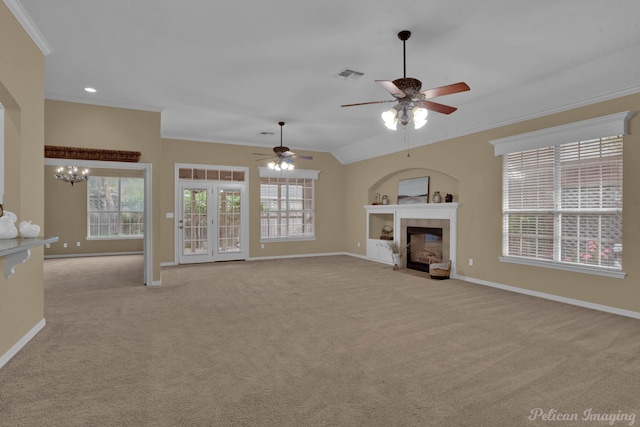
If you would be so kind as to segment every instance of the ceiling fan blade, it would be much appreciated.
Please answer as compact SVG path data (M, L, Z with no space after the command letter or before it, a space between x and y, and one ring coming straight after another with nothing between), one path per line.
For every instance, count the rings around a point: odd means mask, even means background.
M470 87L464 82L460 82L458 83L452 84L440 87L429 89L421 92L427 99L466 91L470 91Z
M425 108L425 109L433 111L444 114L450 114L456 111L457 108L437 103L429 101L423 100L424 101L415 102L415 105Z
M298 155L294 155L290 157L297 159L312 160L313 158L312 156Z
M285 157L291 157L295 155L296 154L290 151L285 151L280 153L280 156Z
M273 156L273 154L259 153L254 153L256 152L252 153L252 155L268 156Z
M382 80L375 80L375 82L389 92L394 96L397 98L402 98L406 96L404 92L395 85L392 81Z
M377 101L367 102L351 104L346 104L340 106L342 107L346 107L363 105L376 104L392 102L397 102L397 100L393 99L395 100L391 100Z
M270 156L268 157L261 158L259 159L254 160L256 161L261 161L275 158L275 156Z

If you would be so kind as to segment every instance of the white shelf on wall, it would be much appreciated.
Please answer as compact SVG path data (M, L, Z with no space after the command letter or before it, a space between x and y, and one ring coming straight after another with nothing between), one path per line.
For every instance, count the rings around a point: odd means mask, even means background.
M15 267L19 264L24 262L30 258L30 250L37 247L46 245L58 241L58 237L53 237L49 238L28 238L6 239L0 239L0 257L6 257L5 276L7 279L14 273Z

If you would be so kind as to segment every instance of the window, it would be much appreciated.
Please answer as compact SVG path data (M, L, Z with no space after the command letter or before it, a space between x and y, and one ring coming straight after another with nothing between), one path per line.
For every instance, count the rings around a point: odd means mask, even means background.
M623 140L622 136L627 118L626 114L619 134L574 142L565 142L571 135L564 126L544 134L534 133L519 138L520 145L527 149L517 152L511 138L494 143L497 152L504 155L503 202L503 261L546 266L576 271L624 277L622 272ZM542 147L536 136L548 143L548 138L556 132L560 143ZM596 133L611 132L609 125ZM572 125L574 130L580 128Z
M317 178L317 171L287 171L283 172L273 171L267 168L260 168L261 184L260 188L261 196L261 240L302 240L315 238L314 185Z
M90 176L88 183L88 238L101 239L142 238L144 233L144 178L118 177L100 177Z

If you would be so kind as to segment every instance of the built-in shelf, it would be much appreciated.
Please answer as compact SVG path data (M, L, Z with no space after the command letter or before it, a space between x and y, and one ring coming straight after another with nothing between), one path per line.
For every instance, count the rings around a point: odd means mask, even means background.
M19 264L24 262L30 258L30 250L37 247L46 245L58 241L58 237L52 237L50 238L27 238L5 239L0 239L0 257L6 257L5 277L9 278L14 273L15 267Z

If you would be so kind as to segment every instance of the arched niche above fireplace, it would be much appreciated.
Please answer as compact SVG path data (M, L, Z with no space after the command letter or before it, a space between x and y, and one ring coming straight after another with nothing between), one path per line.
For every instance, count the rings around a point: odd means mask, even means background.
M456 178L442 172L436 170L424 168L408 168L401 170L392 172L382 177L372 184L368 191L367 199L370 204L378 203L377 198L382 198L382 196L387 195L390 204L397 204L398 188L399 181L409 179L424 177L429 176L429 190L430 188L429 200L432 200L433 191L439 191L443 198L447 194L453 195L453 201L458 201L459 189L458 191L459 184Z

